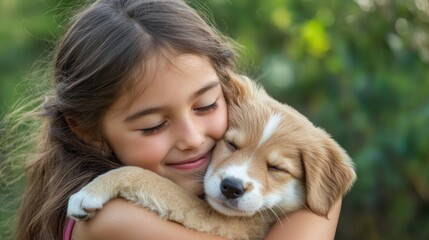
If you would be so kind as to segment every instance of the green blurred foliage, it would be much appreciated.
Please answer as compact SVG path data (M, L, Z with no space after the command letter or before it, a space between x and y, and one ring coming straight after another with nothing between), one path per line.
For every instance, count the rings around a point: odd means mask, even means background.
M348 152L356 164L358 180L349 194L345 197L336 239L429 239L429 40L429 2L425 0L358 0L352 1L330 0L212 0L203 2L191 1L194 6L208 13L220 30L244 46L243 55L239 62L245 72L262 83L273 96L302 112L316 124L327 130ZM52 43L61 31L62 23L76 1L37 0L2 0L0 8L0 109L2 114L25 92L26 84L21 84L24 77L28 75L32 62L45 56L44 52L51 49Z

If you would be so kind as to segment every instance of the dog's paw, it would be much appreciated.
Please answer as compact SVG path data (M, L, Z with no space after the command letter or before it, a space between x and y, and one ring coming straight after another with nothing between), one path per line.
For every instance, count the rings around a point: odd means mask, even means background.
M110 198L107 196L99 196L95 194L91 194L83 189L78 192L74 194L69 198L67 212L67 216L74 219L79 220L84 220L90 218L94 215L96 210L100 209Z

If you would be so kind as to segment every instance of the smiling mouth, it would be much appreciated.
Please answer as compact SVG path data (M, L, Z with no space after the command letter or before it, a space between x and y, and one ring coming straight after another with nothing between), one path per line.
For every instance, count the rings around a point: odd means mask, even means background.
M169 164L167 165L169 166L176 169L181 170L191 170L198 169L203 166L207 166L209 159L210 161L211 152L213 151L210 151L202 156L192 160L181 163Z

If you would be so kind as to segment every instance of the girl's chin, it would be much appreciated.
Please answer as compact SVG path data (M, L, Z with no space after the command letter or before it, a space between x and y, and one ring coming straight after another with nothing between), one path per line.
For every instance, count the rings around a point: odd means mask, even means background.
M195 180L193 181L189 181L185 183L178 183L187 193L192 194L198 196L202 195L204 192L203 187L202 180Z

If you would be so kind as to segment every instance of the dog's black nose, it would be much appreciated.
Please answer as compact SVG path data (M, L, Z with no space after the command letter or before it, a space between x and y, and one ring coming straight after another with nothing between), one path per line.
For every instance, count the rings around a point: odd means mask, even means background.
M237 179L231 178L227 178L221 181L220 187L222 194L228 199L234 199L240 197L244 194L244 190L245 190L241 181Z

